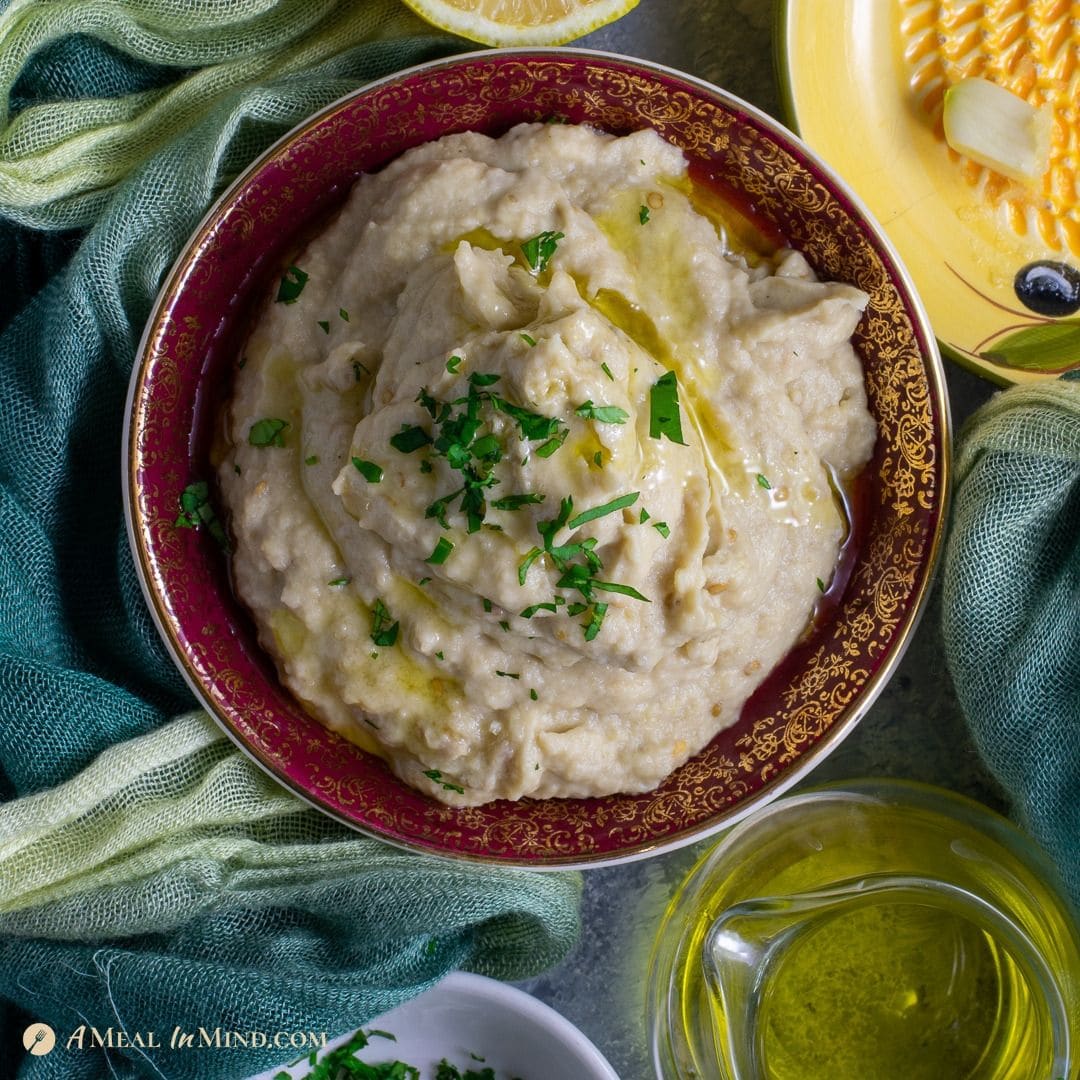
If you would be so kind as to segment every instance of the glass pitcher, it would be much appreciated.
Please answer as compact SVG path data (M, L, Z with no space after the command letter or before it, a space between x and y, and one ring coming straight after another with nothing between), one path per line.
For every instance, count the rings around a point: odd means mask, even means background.
M668 907L653 953L650 992L652 1056L659 1080L1047 1080L1080 1078L1080 938L1073 912L1056 883L1056 874L1031 840L1002 817L956 794L905 781L876 780L847 783L780 800L726 834L696 865Z

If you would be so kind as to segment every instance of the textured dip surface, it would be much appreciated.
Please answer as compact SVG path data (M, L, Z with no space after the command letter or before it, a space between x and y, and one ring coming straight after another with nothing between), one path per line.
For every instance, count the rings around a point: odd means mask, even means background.
M847 527L836 491L871 455L876 433L850 339L866 296L847 285L819 283L796 252L750 261L727 247L724 230L701 213L680 152L649 131L618 138L567 125L521 125L500 139L458 134L417 149L356 184L339 216L299 255L266 305L244 350L227 411L219 482L234 536L234 581L289 689L324 724L384 758L403 780L449 803L649 791L736 718L744 701L805 630L832 575Z

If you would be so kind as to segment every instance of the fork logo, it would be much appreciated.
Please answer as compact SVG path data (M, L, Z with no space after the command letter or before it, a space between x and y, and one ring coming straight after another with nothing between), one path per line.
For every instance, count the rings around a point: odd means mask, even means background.
M54 1030L48 1025L41 1022L31 1024L23 1033L23 1045L32 1055L41 1056L48 1054L55 1046L56 1038Z

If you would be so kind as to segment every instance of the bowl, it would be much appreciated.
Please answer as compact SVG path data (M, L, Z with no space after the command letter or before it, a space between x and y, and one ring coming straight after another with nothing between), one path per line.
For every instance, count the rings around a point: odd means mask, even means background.
M520 52L486 51L430 63L368 85L302 123L249 166L211 209L169 274L147 324L132 379L125 436L126 504L132 549L149 605L168 649L199 699L243 750L288 788L341 821L408 849L465 859L540 868L594 865L635 858L680 846L723 828L788 788L828 754L854 726L893 672L917 623L940 548L946 501L949 425L941 362L923 311L903 268L878 226L842 182L785 128L755 108L702 81L643 61L581 50L539 49ZM849 577L841 594L830 597L815 625L747 703L739 719L651 793L600 798L503 801L465 809L444 806L399 782L382 762L323 728L283 688L245 610L230 590L227 560L211 529L177 528L181 495L191 483L209 480L215 410L256 306L308 233L339 204L358 175L384 166L408 148L461 129L499 134L519 121L554 118L623 133L649 126L675 145L746 215L802 251L820 276L860 286L871 298L853 339L879 436L863 478Z
M355 1055L362 1061L373 1066L397 1059L420 1070L421 1077L434 1076L443 1058L463 1072L491 1069L497 1077L572 1077L576 1080L618 1080L617 1074L593 1043L561 1014L524 991L491 978L464 972L451 972L432 988L364 1025L364 1031L387 1033L393 1040L373 1034L367 1046ZM276 1080L282 1073L300 1080L312 1071L306 1060L302 1065L270 1070L249 1080ZM339 1039L327 1045L330 1051L348 1039Z

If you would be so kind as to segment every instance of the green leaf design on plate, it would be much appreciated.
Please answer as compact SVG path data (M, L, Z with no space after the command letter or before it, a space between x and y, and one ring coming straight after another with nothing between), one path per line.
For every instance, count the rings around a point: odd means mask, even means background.
M980 353L981 358L996 364L1032 371L1056 372L1080 364L1080 320L1064 320L1031 326L1009 334L990 349Z

